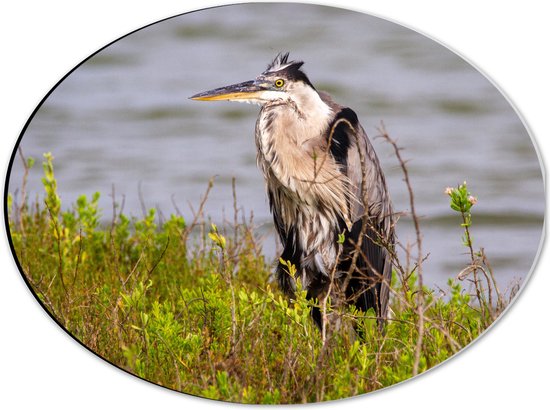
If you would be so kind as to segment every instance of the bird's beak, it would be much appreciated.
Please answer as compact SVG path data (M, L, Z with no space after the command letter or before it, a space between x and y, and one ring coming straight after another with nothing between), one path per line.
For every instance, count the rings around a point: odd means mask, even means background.
M227 101L252 100L257 99L263 91L266 91L266 88L259 84L254 80L244 82L223 87L196 94L189 98L193 100L210 101L229 100Z

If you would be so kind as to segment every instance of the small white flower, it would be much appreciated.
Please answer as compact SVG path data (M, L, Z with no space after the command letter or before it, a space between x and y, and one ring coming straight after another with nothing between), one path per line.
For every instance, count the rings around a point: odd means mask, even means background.
M455 188L449 187L447 187L444 192L447 195L451 195L454 189Z
M473 196L470 196L469 195L468 200L471 205L475 205L477 202L477 198Z

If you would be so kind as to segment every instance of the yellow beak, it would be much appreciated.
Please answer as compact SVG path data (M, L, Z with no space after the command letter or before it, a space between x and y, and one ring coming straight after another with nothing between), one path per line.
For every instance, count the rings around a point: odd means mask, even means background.
M258 97L261 92L266 89L258 85L253 81L248 81L246 82L240 83L218 88L193 95L189 99L203 101L215 101L228 100L232 101L237 100L250 100Z

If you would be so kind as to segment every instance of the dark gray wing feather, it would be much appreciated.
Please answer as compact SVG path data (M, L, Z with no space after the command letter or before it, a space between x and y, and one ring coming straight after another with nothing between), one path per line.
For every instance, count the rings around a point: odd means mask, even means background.
M374 149L355 113L350 108L341 108L331 125L329 132L331 153L343 172L347 175L350 184L351 197L348 202L349 217L353 224L350 234L351 241L356 242L361 232L363 217L366 213L368 222L362 242L362 255L357 262L357 269L366 273L366 280L357 279L350 282L351 291L360 294L355 304L364 310L374 306L381 318L386 318L389 295L389 285L391 281L391 253L387 250L394 244L393 215L392 206L384 176Z

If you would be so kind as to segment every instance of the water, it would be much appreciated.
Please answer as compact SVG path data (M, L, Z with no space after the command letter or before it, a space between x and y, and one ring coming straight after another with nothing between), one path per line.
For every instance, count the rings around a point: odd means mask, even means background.
M40 159L43 152L54 153L60 196L67 207L81 194L103 193L100 203L107 221L111 216L113 186L119 203L124 198L124 212L139 216L143 213L140 194L146 207L158 207L165 216L175 212L175 205L190 217L190 204L196 207L210 177L218 175L205 210L217 221L232 213L231 177L236 177L239 200L246 213L253 211L257 222L267 231L271 223L262 177L256 167L253 133L258 107L233 103L199 103L187 98L203 90L250 79L262 72L278 51L291 51L291 57L305 61L304 69L318 89L329 91L338 102L353 107L372 140L381 122L405 150L424 237L424 248L430 255L424 267L427 285L444 286L448 277L456 275L469 260L460 239L459 216L450 212L444 190L465 180L479 201L474 210L474 244L485 248L503 288L513 279L525 278L533 263L541 237L544 211L544 191L541 169L534 146L518 115L494 85L464 60L432 40L393 23L362 14L326 7L295 4L247 4L211 9L172 18L129 35L94 55L58 85L35 115L20 142L25 155ZM379 139L374 140L397 211L409 209L407 191L391 149ZM28 189L32 196L42 195L39 165L31 171ZM415 241L410 221L404 217L397 228L401 242ZM18 159L14 164L9 183L10 193L19 188L23 170ZM274 257L274 239L266 241L265 252Z

